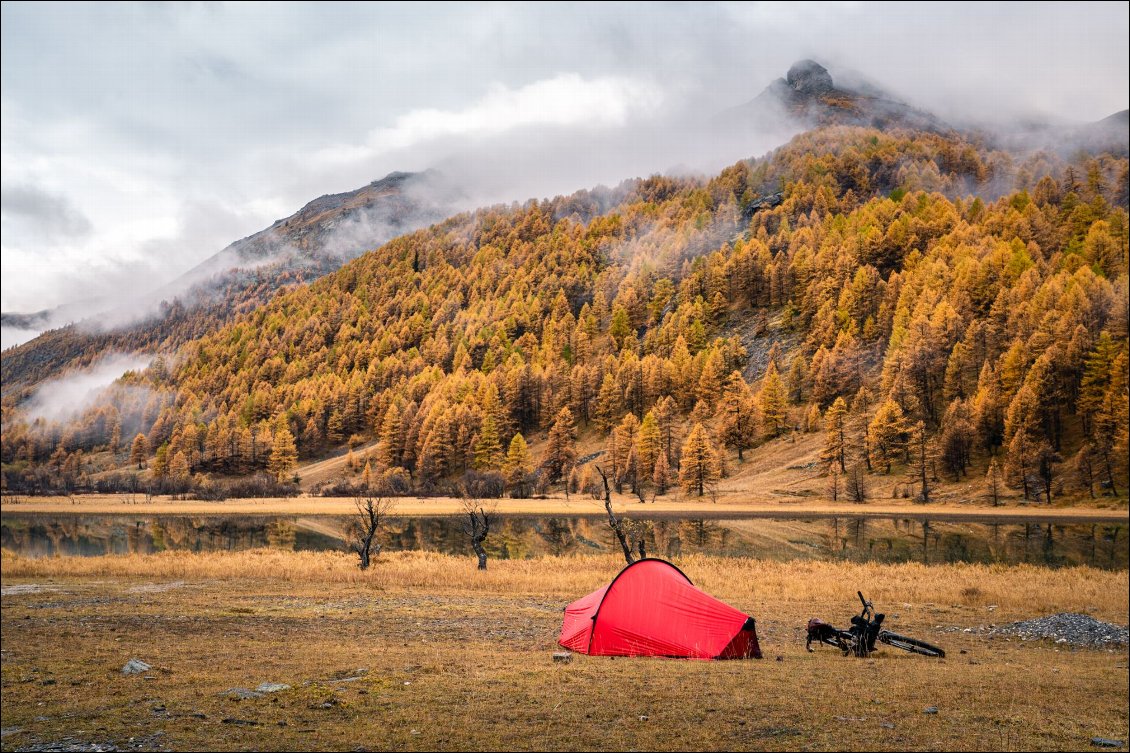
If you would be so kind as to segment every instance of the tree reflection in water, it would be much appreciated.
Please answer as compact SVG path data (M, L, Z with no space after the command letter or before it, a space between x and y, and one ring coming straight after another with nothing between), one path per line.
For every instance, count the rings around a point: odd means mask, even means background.
M926 562L1035 563L1057 567L1083 564L1111 569L1127 568L1128 538L1123 524L1063 524L1040 521L1021 522L995 521L970 523L911 517L881 518L842 515L828 518L715 520L698 518L643 518L633 521L644 533L647 552L669 558L698 553L783 560L812 558L889 562ZM93 556L107 554L152 553L170 550L205 552L265 548L300 551L344 550L345 516L139 516L135 515L59 516L6 513L0 523L0 546L24 556ZM490 556L498 559L578 555L618 551L605 520L592 516L566 517L504 517L486 544ZM415 550L467 555L468 543L456 519L443 517L391 518L381 533L383 551Z

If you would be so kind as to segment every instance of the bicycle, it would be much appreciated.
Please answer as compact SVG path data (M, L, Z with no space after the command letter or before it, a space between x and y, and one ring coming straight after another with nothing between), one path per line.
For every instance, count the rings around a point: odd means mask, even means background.
M847 630L841 630L816 618L810 619L807 626L806 651L813 652L812 646L814 642L827 644L840 649L845 657L850 654L859 657L868 657L875 649L876 642L917 654L940 658L945 658L945 651L941 648L920 640L897 634L881 628L885 615L881 613L874 613L872 603L864 598L860 590L856 592L863 606L862 613L851 618L852 627Z

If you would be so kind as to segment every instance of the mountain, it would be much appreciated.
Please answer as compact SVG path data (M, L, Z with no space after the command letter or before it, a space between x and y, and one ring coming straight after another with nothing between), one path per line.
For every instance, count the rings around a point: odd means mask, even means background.
M791 66L784 78L776 79L752 101L731 109L720 116L722 122L731 127L741 127L768 131L783 122L796 124L804 129L832 125L872 127L884 130L903 128L933 132L945 132L953 129L937 117L901 102L874 84L859 83L838 86L826 68L813 60L802 60Z
M660 495L676 479L694 495L716 483L725 466L736 477L768 462L805 468L829 494L915 496L927 502L939 482L967 500L973 479L1038 500L1119 492L1127 487L1128 256L1125 158L1003 153L955 132L836 125L810 130L761 158L737 162L711 178L658 176L548 200L479 210L400 236L312 283L289 290L180 346L174 356L115 383L70 420L35 422L18 408L5 411L0 453L8 489L131 488L207 493L228 478L266 472L285 482L302 460L341 454L344 491L449 492L458 482L495 496L505 487L518 495L559 483L573 456L596 457L616 487ZM789 454L793 447L824 447L803 459Z
M241 477L263 473L288 484L300 461L333 458L342 493L451 493L461 482L483 497L559 484L574 455L599 459L616 487L658 493L681 475L688 494L764 463L809 469L825 490L863 501L871 492L928 499L939 478L966 499L972 482L1041 499L1117 494L1130 484L1127 465L1130 412L1130 218L1127 213L1128 160L1117 139L1127 121L1124 113L1072 132L1102 151L1033 148L1029 126L1017 126L1015 142L943 123L866 85L839 83L819 64L802 61L752 102L728 114L741 129L766 118L786 118L808 129L763 157L739 161L712 177L655 176L550 199L468 211L427 226L425 216L443 214L432 177L395 174L357 192L319 198L288 219L233 245L188 276L188 289L147 323L91 334L70 326L3 354L5 400L0 447L4 483L13 490L136 489L210 494ZM34 383L64 367L139 348L165 354L97 392L75 382L19 403ZM45 402L81 393L73 411L44 410Z
M447 216L454 192L434 170L420 173L394 172L355 191L322 196L311 201L294 214L247 238L235 242L167 286L168 290L186 290L210 282L234 269L246 269L278 264L287 269L308 268L327 271L394 237Z
M934 114L909 106L876 84L852 72L837 73L838 80L823 66L813 60L801 60L790 67L785 77L776 79L751 101L721 113L716 120L716 125L727 132L771 132L785 126L800 130L836 125L871 127L883 130L904 129L937 133L960 133L970 140L984 143L995 149L1013 152L1050 151L1069 158L1076 152L1125 156L1130 152L1130 111L1124 110L1094 123L1064 124L1037 117L1007 125L958 122L948 123Z
M173 350L181 343L201 335L260 305L283 287L312 280L340 267L343 263L403 233L425 226L451 214L458 193L439 173L428 171L420 173L395 172L354 191L318 197L294 214L249 237L238 240L172 282L104 307L99 313L48 331L0 354L0 372L5 400L17 400L42 380L59 376L73 367L87 365L112 352ZM63 321L74 314L71 306L30 315L4 313L3 326L29 329Z
M30 313L6 312L0 313L0 325L7 327L11 327L21 329L33 329L42 326L48 319L50 315L50 310L43 310L38 312Z
M1130 154L1130 111L1123 110L1098 121L1080 124L1067 124L1034 118L1005 129L998 126L973 126L969 130L981 139L997 148L1017 152L1047 151L1068 158L1079 153L1097 155L1108 154L1124 157Z
M42 332L85 319L93 312L104 311L112 308L112 303L103 297L91 299L74 300L56 307L29 313L9 311L0 313L0 337L2 341L0 350L4 350L32 339Z
M1118 155L1125 156L1130 152L1130 110L1123 110L1094 123L1088 124L1077 128L1073 134L1069 134L1072 141L1079 143L1080 147L1092 153L1107 152Z

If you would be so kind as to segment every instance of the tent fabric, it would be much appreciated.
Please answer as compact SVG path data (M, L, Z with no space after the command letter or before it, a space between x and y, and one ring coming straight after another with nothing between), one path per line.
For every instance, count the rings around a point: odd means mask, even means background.
M675 565L660 559L643 559L625 567L610 584L566 606L559 644L578 653L608 656L657 656L706 659L761 658L753 618L699 590Z

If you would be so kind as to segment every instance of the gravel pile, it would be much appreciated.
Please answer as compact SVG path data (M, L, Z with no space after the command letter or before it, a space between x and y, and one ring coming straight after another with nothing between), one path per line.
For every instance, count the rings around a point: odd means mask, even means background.
M990 634L994 636L1018 637L1023 640L1049 640L1074 646L1101 648L1128 645L1128 628L1097 620L1087 615L1072 613L1060 613L1041 618L1018 622L994 628Z

